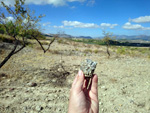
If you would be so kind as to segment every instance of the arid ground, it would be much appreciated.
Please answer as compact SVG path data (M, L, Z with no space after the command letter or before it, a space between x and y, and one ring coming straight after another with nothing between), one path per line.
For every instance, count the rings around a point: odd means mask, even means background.
M0 113L61 113L66 113L68 108L69 94L72 82L79 69L80 63L85 59L91 59L97 62L98 64L95 72L98 76L99 108L99 113L150 113L150 58L145 57L136 55L135 56L118 54L110 48L111 56L108 60L106 52L106 47L104 46L84 44L82 43L64 40L61 40L56 40L51 46L49 51L44 54L40 47L35 45L31 45L27 47L17 54L12 57L0 70ZM4 43L0 42L0 62L6 56L12 47L12 44Z

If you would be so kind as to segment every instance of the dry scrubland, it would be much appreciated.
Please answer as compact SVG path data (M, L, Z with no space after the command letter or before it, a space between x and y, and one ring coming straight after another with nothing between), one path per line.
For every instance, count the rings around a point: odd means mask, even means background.
M93 45L85 44L64 39L57 39L53 44L48 52L44 54L38 45L31 44L26 48L22 51L17 54L10 59L5 66L0 69L0 113L35 113L39 112L44 113L66 113L67 111L69 95L69 91L73 80L79 68L81 61L87 58L91 59L97 62L98 64L95 72L99 78L98 82L99 98L99 113L150 113L150 53L148 48L114 47L109 48L111 52L111 56L108 60L105 50L106 50L105 46ZM0 62L5 57L12 47L12 45L5 43L0 42ZM43 41L46 47L47 42Z

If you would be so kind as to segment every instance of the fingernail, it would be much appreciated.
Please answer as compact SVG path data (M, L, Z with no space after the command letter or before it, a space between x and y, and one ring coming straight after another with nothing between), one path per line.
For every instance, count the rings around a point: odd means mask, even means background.
M78 75L81 76L83 75L83 72L80 70L79 69Z

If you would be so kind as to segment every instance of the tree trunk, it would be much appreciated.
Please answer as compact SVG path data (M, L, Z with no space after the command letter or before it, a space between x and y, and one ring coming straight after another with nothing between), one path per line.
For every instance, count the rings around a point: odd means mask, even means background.
M0 63L0 69L12 56L20 51L25 47L25 42L22 46L22 47L17 50L16 51L18 44L18 39L15 43L15 45L13 49L14 50L10 50L12 51L6 56L8 57L4 57L6 58Z
M107 49L108 59L110 57L109 46L107 44Z
M13 47L13 51L12 49L10 53L9 53L7 57L5 57L5 58L0 64L0 69L11 57L11 55L12 57L14 53L18 45L19 44L15 44L14 49Z

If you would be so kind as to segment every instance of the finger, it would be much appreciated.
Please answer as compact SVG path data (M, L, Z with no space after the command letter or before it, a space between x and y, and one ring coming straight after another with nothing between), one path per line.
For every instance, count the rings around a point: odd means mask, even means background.
M89 82L89 78L85 78L83 88L86 88L87 89Z
M78 75L76 75L74 80L72 84L72 89L74 87L77 81Z
M84 82L84 75L82 71L80 70L79 69L78 76L76 83L74 87L78 93L79 92L82 91Z
M96 75L94 75L92 79L91 87L91 91L95 94L98 94L98 76Z

